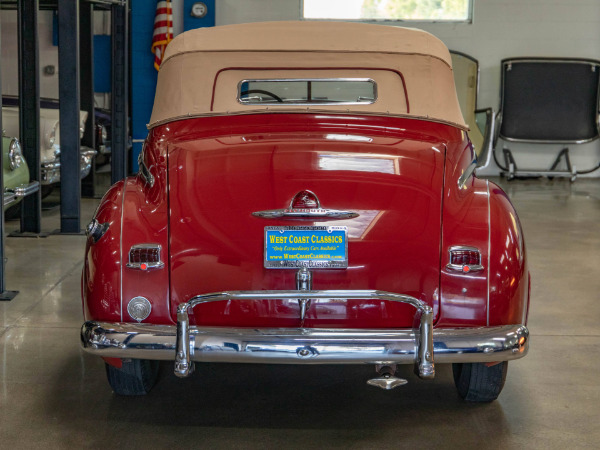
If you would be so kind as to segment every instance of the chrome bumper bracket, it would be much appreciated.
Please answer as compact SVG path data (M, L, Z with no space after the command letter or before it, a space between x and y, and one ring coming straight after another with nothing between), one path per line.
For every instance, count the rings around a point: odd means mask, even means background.
M365 290L325 290L321 291L307 290L299 291L295 290L283 291L236 291L207 294L194 297L186 303L179 304L177 314L177 336L175 366L174 372L177 377L188 377L193 371L192 353L194 349L190 347L189 318L188 311L198 305L211 302L237 300L297 300L301 291L302 300L333 299L381 300L405 303L415 307L420 315L419 333L415 334L417 349L415 363L415 372L420 378L427 379L434 378L435 374L433 346L433 309L422 301L410 296L381 291ZM303 356L300 351L299 355Z

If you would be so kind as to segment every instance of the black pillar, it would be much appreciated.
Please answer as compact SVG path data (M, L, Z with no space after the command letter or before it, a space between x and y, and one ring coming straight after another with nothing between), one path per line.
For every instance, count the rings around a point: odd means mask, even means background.
M12 291L6 291L5 268L5 231L4 214L1 214L0 221L0 301L10 300L16 296L16 292ZM4 167L4 158L0 158L0 186L4 186L3 171ZM0 130L2 130L2 116L0 113ZM1 60L0 62L0 87L1 85ZM1 34L1 26L0 28L0 36Z
M77 233L81 232L80 221L80 197L81 192L80 169L80 146L79 51L79 0L58 0L59 72L60 128L61 165L60 169L61 177L61 202L60 206L61 222L60 233Z
M19 66L19 105L20 139L23 149L23 153L29 167L31 181L41 181L40 158L39 89L39 53L37 21L39 0L19 0L18 5L18 44ZM22 210L20 232L25 233L41 233L41 190L22 199Z
M89 2L80 2L80 18L79 22L80 32L80 51L79 55L80 59L80 95L81 109L88 112L88 115L81 144L92 149L96 148L94 96L93 57L93 5ZM82 185L82 195L91 197L94 197L95 157L92 161L92 170Z
M112 116L111 131L112 165L111 182L115 183L123 179L128 174L127 163L128 155L127 151L128 135L128 98L129 94L128 79L128 0L120 4L113 4L111 9L112 37L112 89L111 98Z

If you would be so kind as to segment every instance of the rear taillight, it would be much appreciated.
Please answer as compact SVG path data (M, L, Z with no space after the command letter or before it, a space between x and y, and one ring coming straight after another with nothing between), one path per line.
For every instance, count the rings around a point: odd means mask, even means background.
M449 261L447 268L452 270L459 271L466 273L483 270L483 266L481 264L481 256L480 252L477 248L469 247L464 247L451 247L449 250Z
M132 246L129 253L129 260L127 264L128 268L143 270L163 268L164 264L161 260L161 246L158 244L137 244Z

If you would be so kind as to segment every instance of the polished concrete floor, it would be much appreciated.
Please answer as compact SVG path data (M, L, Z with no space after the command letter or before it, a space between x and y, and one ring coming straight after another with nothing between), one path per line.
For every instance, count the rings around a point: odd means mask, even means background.
M121 398L114 395L106 382L103 361L83 353L79 347L79 329L81 322L80 280L84 243L84 236L52 236L42 239L7 238L7 288L20 291L13 301L0 303L0 449L108 448L418 448L600 448L600 180L581 179L572 185L566 180L515 181L505 185L521 217L526 236L532 276L532 297L530 317L531 347L528 357L511 363L504 391L496 403L471 405L460 400L455 393L450 367L439 366L435 381L419 381L407 366L400 369L410 383L393 391L382 391L364 384L375 373L368 366L328 367L200 365L192 378L183 380L174 377L170 363L162 365L159 385L145 398ZM44 214L43 230L58 228L58 210ZM88 221L97 202L84 199L82 225Z

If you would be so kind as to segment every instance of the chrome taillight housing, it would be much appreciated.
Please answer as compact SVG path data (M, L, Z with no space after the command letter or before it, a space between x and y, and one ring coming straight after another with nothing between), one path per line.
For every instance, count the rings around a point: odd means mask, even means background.
M161 260L161 246L158 244L136 244L131 247L129 254L129 262L125 265L129 268L142 270L157 269L161 268L165 265Z
M449 248L449 262L446 267L451 270L467 273L484 270L481 262L481 254L478 248L463 246L455 246Z

